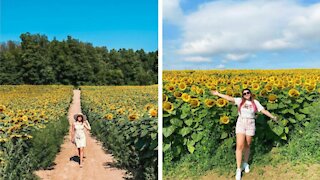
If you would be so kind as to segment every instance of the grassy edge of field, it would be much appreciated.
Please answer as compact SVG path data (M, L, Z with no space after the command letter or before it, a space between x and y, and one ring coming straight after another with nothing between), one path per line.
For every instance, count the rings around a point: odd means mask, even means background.
M36 131L34 131L30 134L34 137L27 141L20 140L8 143L5 146L5 159L10 162L5 166L1 168L1 178L8 179L38 179L38 177L32 172L39 169L46 169L51 167L55 164L53 162L57 154L60 150L60 146L63 142L63 138L68 131L68 124L67 117L61 117L58 121L49 123L46 128Z
M68 131L68 126L69 126L67 113L48 123L47 123L45 128L41 129L33 129L30 134L32 138L27 140L15 139L3 144L3 150L2 155L5 161L10 162L5 164L1 164L0 169L0 179L14 180L19 179L33 179L40 179L36 174L35 176L34 171L42 169L49 169L55 165L54 162L56 156L60 151L61 145L63 142L64 138ZM69 99L69 105L72 101L72 94ZM65 112L68 112L69 106L65 108Z
M252 158L251 167L251 173L255 171L256 176L262 176L258 178L264 177L266 170L264 169L273 170L277 170L277 173L286 173L290 170L295 171L290 175L304 175L310 173L318 173L320 177L320 101L319 101L314 105L310 123L303 131L303 134L295 133L289 142L285 145L281 147L275 147L269 152L265 154L258 153ZM226 167L212 165L217 163L210 162L220 160L216 157L211 157L207 156L203 158L198 154L188 154L180 160L176 162L164 162L163 169L164 174L163 179L195 179L213 177L220 179L234 178L235 164L235 156L233 161L234 167L233 169L230 165L230 158ZM232 151L226 151L230 156L234 156ZM195 161L194 163L195 158L200 158ZM306 172L311 169L312 172ZM230 144L234 145L234 141ZM225 159L221 159L222 162Z
M81 96L81 105L83 113L86 114L90 123L92 128L91 133L95 137L102 143L104 150L113 155L116 160L115 167L123 169L127 171L127 179L157 179L158 175L158 160L157 156L158 152L155 148L158 144L157 135L153 139L151 134L157 134L157 121L147 117L143 117L138 121L130 121L121 118L116 121L112 120L112 121L101 119L101 114L94 113L89 111L88 104L85 103L84 96ZM83 87L81 91L84 91Z

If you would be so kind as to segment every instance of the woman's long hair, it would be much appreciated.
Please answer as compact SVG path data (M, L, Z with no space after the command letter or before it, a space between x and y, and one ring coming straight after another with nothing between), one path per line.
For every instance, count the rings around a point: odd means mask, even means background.
M246 101L246 100L243 95L244 90L245 91L249 91L250 93L250 100L252 103L254 110L254 112L257 112L257 107L254 101L254 99L250 89L246 88L247 89L243 89L242 92L242 100L239 107L238 108L239 113L241 113L241 108Z
M78 117L80 116L81 117L81 121L79 121L79 122L83 123L84 121L84 119L82 115L80 115L78 115L76 119L77 122L78 120Z

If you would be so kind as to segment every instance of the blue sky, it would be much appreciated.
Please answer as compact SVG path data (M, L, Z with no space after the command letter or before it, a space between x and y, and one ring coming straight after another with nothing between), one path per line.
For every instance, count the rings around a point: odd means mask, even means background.
M110 49L115 48L117 49L122 48L144 49L147 51L154 51L158 49L158 4L157 0L141 0L137 1L127 0L56 0L52 1L36 0L1 0L1 27L0 31L1 37L1 42L9 40L19 41L20 34L25 32L46 34L50 40L54 37L60 40L65 39L69 35L82 41L89 42L96 46L106 46Z
M297 68L320 68L320 1L312 0L282 0L280 1L272 0L174 0L163 0L164 7L163 12L163 69L167 70L174 69L274 69Z

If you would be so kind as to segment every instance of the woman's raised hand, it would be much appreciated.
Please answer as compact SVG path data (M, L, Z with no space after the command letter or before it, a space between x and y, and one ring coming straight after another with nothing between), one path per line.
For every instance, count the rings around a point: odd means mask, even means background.
M219 93L218 91L214 91L212 90L211 92L212 94L217 96Z
M85 121L88 126L90 125L88 120Z
M274 115L271 119L275 121L277 121L278 118L275 116Z
M88 120L85 121L85 126L87 130L91 130L91 127Z

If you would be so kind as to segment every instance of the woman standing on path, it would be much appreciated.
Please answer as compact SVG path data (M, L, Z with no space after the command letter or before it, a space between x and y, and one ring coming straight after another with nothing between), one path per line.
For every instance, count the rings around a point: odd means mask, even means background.
M236 98L226 95L220 93L216 91L212 91L212 94L218 96L236 104L238 107L238 112L239 116L236 125L236 157L237 165L236 176L236 180L241 180L241 168L242 154L244 151L244 160L242 168L244 169L247 174L250 171L248 162L250 151L250 145L252 141L252 138L255 134L255 114L257 111L261 112L275 121L277 118L268 111L264 109L264 108L258 101L253 98L249 89L243 89L241 98Z
M85 131L84 133L85 127L87 130L91 130L91 127L89 123L86 118L86 116L81 113L79 113L74 115L75 122L73 123L71 127L70 140L73 143L75 143L78 149L79 156L80 160L80 167L84 166L83 165L83 159L84 147L86 147L86 142Z

